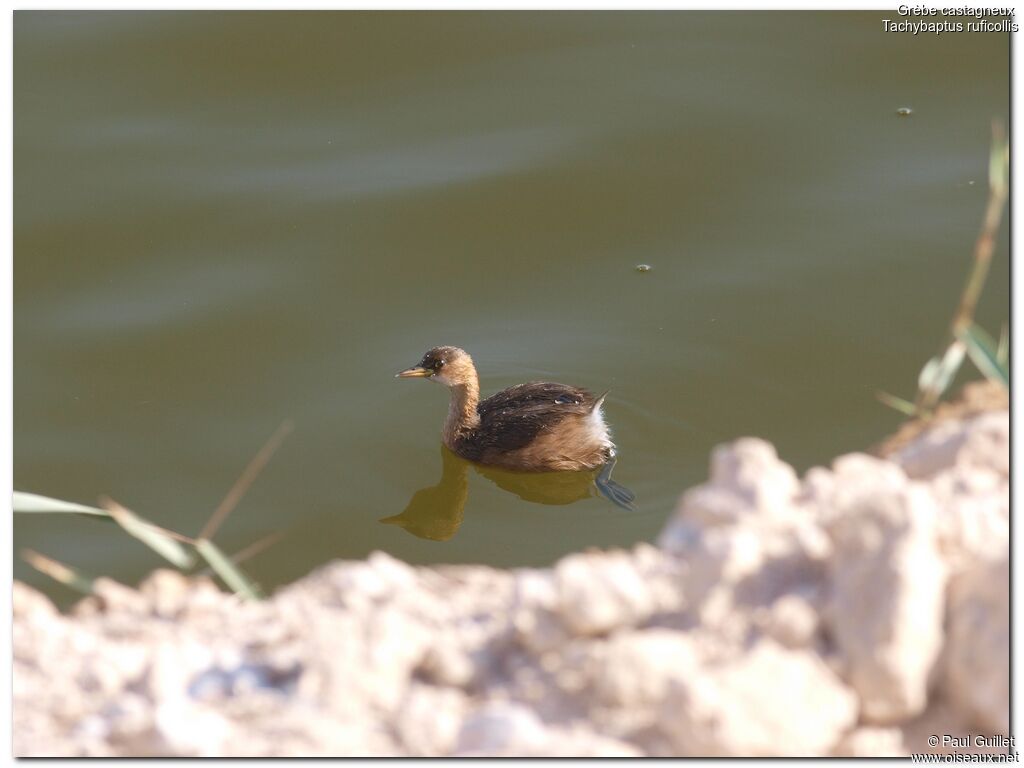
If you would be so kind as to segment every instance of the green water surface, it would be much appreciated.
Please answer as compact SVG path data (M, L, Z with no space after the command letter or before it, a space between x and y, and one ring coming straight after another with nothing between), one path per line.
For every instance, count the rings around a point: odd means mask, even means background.
M14 479L16 488L87 503L104 493L174 531L195 535L253 454L285 418L294 430L216 537L228 553L277 530L284 537L247 567L269 589L333 558L360 558L377 549L415 563L549 564L569 550L630 545L657 536L682 489L705 479L711 447L744 434L768 438L798 470L874 443L900 422L873 397L878 388L909 396L923 361L939 348L963 283L985 201L990 119L1009 116L1009 37L998 34L919 35L884 33L881 13L605 12L362 13L19 12L14 23ZM438 441L447 395L439 386L392 377L439 343L463 346L476 358L485 395L523 380L546 379L611 391L605 408L621 454L615 477L639 497L632 514L572 488L532 491L444 458ZM161 561L140 544L89 518L17 517L14 541L80 568L133 583ZM995 334L1010 314L1005 223L979 318ZM15 577L45 583L18 561Z

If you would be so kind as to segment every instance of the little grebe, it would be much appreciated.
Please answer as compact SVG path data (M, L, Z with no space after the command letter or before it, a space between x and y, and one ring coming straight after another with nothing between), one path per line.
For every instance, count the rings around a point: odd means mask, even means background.
M442 431L443 442L452 452L470 461L524 471L589 470L611 464L616 453L601 408L605 395L597 396L584 389L556 383L532 382L514 386L481 401L477 371L469 354L457 347L441 346L428 351L417 366L400 372L397 377L423 377L442 383L451 390L450 406Z

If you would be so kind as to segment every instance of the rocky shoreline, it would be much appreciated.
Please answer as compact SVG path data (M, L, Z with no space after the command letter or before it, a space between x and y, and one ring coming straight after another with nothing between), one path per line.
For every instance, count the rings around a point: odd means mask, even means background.
M378 552L365 561L330 563L259 604L240 601L204 580L158 570L135 591L101 579L96 592L64 616L44 596L21 583L14 583L13 669L14 753L20 756L557 756L896 755L936 751L926 743L930 734L1009 736L1009 412L1004 408L951 414L891 446L887 458L851 453L799 477L764 440L745 438L713 450L709 482L686 492L655 546L568 555L549 569L499 570L480 566L412 567Z

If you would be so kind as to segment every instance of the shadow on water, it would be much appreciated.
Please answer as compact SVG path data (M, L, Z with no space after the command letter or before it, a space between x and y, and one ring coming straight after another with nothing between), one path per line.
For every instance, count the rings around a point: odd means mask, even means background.
M590 471L576 472L525 473L474 464L461 458L442 445L442 474L438 484L418 490L401 513L380 519L381 523L398 525L416 537L444 542L454 536L463 522L465 506L468 498L468 476L471 468L504 490L528 502L547 505L566 505L586 499L606 495L599 490L599 483L610 482L610 470L604 468ZM629 509L613 499L608 500Z

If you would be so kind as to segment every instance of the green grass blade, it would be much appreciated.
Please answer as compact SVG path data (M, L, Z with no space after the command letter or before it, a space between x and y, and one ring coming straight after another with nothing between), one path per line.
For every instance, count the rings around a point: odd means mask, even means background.
M876 396L881 402L887 406L905 414L911 417L918 415L918 408L912 403L902 398L883 391L877 391Z
M196 548L217 574L232 591L250 600L258 600L262 596L258 587L235 566L211 540L199 538L196 542Z
M926 402L935 403L948 387L963 361L965 350L963 341L957 340L952 342L943 355L934 357L927 362L919 375L918 383L920 391L927 394Z
M236 567L246 560L259 554L274 544L283 537L284 532L274 532L262 538L239 551L228 556L228 558ZM198 572L198 575L205 576L209 576L213 574L213 569L208 567Z
M23 560L36 570L68 587L84 594L93 594L93 579L66 565L29 549L24 549L21 554Z
M182 570L188 570L192 565L194 560L191 554L177 541L161 529L143 519L133 512L114 502L108 500L108 511L111 517L130 535L141 541L177 567Z
M13 512L18 513L70 513L85 514L110 517L109 512L101 509L31 493L14 491L13 496Z
M1000 364L998 350L992 338L978 324L973 324L957 332L958 339L963 343L971 359L982 373L989 379L999 383L1005 387L1009 387L1009 378L1008 371L1005 366Z
M999 342L997 349L997 360L1001 366L1006 367L1008 361L1009 347L1009 341L1008 326L1004 323L1002 327Z

